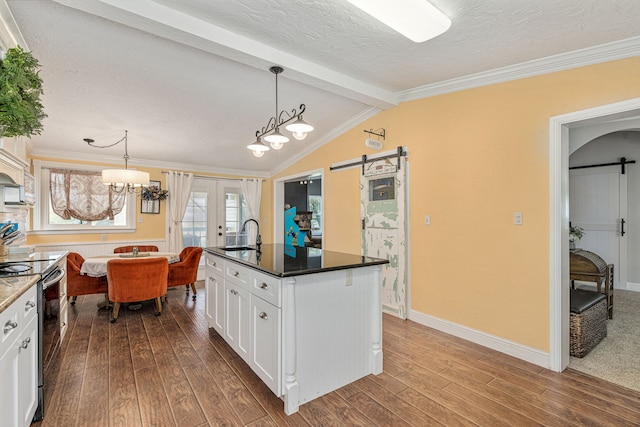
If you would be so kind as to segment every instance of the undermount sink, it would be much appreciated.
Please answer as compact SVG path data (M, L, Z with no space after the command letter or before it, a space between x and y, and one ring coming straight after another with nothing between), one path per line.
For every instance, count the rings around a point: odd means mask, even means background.
M234 246L230 247L224 247L223 250L228 251L238 251L251 250L255 250L257 249L253 247L243 246Z

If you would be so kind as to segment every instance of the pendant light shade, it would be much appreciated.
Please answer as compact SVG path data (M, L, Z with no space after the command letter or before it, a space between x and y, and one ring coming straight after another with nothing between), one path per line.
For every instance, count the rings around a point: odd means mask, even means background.
M276 128L273 133L269 135L264 138L267 142L269 142L272 148L277 150L282 148L289 140L289 138L283 135L279 130L279 128Z
M302 115L300 114L297 120L291 123L286 126L286 130L292 132L293 136L296 140L302 140L306 138L308 132L314 131L314 127L305 122L302 118Z
M263 143L261 138L257 138L257 140L251 144L246 147L251 150L252 150L252 152L255 157L262 157L266 151L270 149L268 146Z

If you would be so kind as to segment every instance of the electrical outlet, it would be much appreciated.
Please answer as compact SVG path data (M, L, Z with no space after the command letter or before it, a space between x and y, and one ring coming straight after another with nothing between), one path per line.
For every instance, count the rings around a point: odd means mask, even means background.
M108 240L107 239L107 238L106 234L102 234L101 236L101 240L104 241Z
M143 216L139 216L138 218L138 222L141 223L143 223Z
M430 215L425 215L424 218L424 224L426 225L430 225Z
M346 273L346 281L345 286L351 286L353 283L352 272L351 270L347 270Z

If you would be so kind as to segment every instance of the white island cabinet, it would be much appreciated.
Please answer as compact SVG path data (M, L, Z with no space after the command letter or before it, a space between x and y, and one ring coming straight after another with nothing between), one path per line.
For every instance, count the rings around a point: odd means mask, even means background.
M382 345L381 338L382 316L380 298L380 265L389 261L374 258L324 251L313 248L296 248L279 245L263 245L260 250L226 250L222 248L206 248L206 315L209 326L217 331L275 394L283 399L285 412L290 415L298 410L299 405L339 388L369 374L382 373Z
M30 425L37 407L37 370L38 343L37 328L37 301L36 288L35 284L0 314L0 324L2 328L0 340L0 425L25 427Z

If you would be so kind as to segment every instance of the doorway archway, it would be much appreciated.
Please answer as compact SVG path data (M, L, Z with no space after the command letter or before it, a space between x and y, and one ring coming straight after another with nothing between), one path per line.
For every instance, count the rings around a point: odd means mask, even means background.
M608 132L628 128L631 122L640 118L640 98L630 100L552 117L550 121L549 167L550 175L550 342L549 361L550 369L561 372L569 365L569 251L568 226L569 222L568 199L569 195L568 188L569 179L568 168L569 155L571 148L575 151L576 147L571 146L570 131L576 135L587 134L594 131L594 125L605 124L612 127ZM583 144L594 138L587 135L581 139Z

